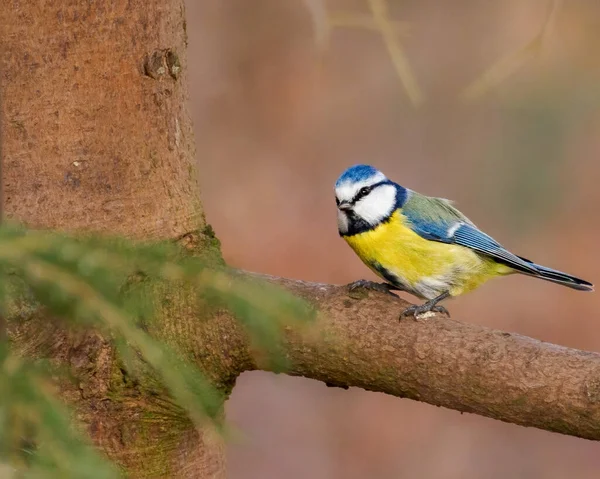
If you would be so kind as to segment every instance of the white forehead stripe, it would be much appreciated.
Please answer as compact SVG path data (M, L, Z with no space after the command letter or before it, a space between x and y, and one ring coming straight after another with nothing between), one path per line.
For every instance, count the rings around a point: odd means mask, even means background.
M359 182L352 182L350 179L339 185L335 189L337 198L341 201L348 201L352 200L358 191L362 188L366 186L370 186L385 180L387 179L383 173L379 172L374 175L366 179Z

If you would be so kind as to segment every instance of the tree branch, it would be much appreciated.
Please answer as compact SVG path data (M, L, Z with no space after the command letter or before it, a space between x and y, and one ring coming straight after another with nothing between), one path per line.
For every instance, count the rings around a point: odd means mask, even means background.
M427 320L398 319L400 311L408 304L404 301L381 293L361 291L350 293L344 287L298 281L251 274L277 284L313 303L319 309L318 320L306 332L288 328L284 345L291 363L289 374L311 378L342 387L356 387L420 401L460 411L473 413L507 422L600 441L600 355L546 343L520 335L491 329L451 319L438 315Z

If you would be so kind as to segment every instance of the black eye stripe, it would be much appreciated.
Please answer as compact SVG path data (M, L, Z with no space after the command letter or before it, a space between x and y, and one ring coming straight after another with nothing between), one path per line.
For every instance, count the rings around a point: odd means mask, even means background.
M370 193L372 191L373 187L372 186L368 186L362 188L357 192L352 201L355 202L359 200Z

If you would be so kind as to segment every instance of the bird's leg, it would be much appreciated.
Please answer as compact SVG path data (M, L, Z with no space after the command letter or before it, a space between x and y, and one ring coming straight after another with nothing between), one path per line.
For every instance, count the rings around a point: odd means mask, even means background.
M416 319L421 315L425 313L432 312L437 312L445 314L450 318L450 315L446 308L437 304L441 301L449 297L450 297L450 293L447 291L426 302L421 305L413 305L409 307L400 314L400 319L407 316L412 316Z
M357 289L366 289L385 293L390 294L393 296L398 297L392 290L398 290L398 288L389 283L380 283L362 279L351 283L347 285L348 291L353 291Z

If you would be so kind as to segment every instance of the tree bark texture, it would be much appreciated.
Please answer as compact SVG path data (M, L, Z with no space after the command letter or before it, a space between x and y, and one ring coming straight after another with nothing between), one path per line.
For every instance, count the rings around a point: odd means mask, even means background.
M97 231L137 238L184 239L202 249L215 241L203 242L205 225L194 168L194 148L186 76L186 32L183 0L116 0L111 2L3 0L0 9L0 68L3 102L1 106L4 167L3 189L7 217L25 222L28 226L76 231ZM88 425L93 439L107 454L128 469L132 477L224 477L223 441L202 431L196 432L179 410L167 400L128 381L110 344L95 334L73 335L57 332L49 318L36 317L26 322L11 322L11 335L15 345L29 355L44 354L70 365L81 380L77 387L62 384L62 395L76 408L79 418ZM185 309L180 305L172 311L163 311L164 330L155 333L167 337L170 325Z
M193 170L194 151L191 124L187 106L184 10L182 0L117 0L109 2L5 0L0 12L1 82L4 88L2 110L6 215L37 227L117 233L131 237L181 240L191 250L220 255L204 220ZM316 322L303 328L286 330L282 340L291 364L290 374L306 376L340 387L359 387L511 422L591 439L600 439L600 356L436 316L426 321L397 320L405 303L390 296L277 278L266 278L311 301L319 311ZM71 367L79 379L79 384L61 384L61 394L74 408L96 443L134 477L224 478L223 442L208 429L197 431L165 394L129 378L106 339L95 333L69 333L58 330L52 319L33 314L24 321L11 321L10 334L15 346L30 356L47 355ZM172 344L198 365L220 390L228 393L241 371L267 367L257 359L243 330L229 314L220 310L200 319L186 290L165 290L159 320L153 322L152 333Z
M109 2L4 0L0 12L0 48L3 64L5 132L4 137L6 164L4 182L8 216L25 220L32 226L75 230L86 229L101 230L138 237L177 237L202 225L202 213L196 195L196 184L192 168L194 151L185 74L185 22L183 1L179 0L154 1L118 0Z
M494 330L437 315L427 320L399 319L399 313L409 304L390 295L372 292L348 292L347 288L276 278L270 279L313 303L320 311L319 318L313 327L301 334L296 331L289 331L284 346L292 365L291 374L312 378L341 387L357 387L421 401L463 412L469 412L512 423L600 441L600 354L572 349L540 341L517 334Z

